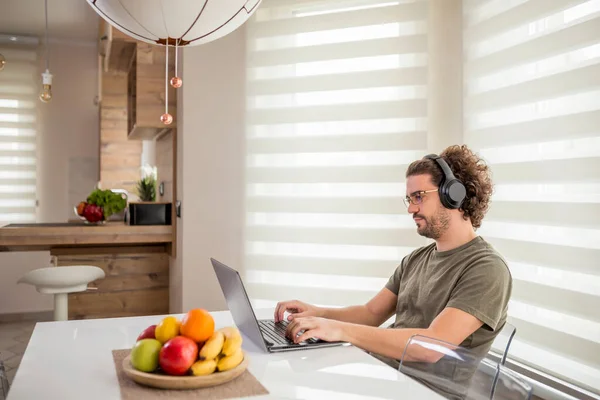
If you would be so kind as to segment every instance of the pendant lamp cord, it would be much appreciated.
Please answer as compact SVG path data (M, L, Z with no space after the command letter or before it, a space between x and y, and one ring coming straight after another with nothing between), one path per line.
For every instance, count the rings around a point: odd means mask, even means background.
M169 113L168 112L168 85L169 81L168 72L168 68L169 60L168 62L169 56L168 45L168 41L167 41L165 46L166 50L166 54L165 73L165 114Z
M45 26L46 46L46 70L49 70L49 64L48 49L49 45L48 40L48 11L47 0L45 0Z
M175 71L174 76L178 77L178 44L180 40L181 39L177 39L175 47Z

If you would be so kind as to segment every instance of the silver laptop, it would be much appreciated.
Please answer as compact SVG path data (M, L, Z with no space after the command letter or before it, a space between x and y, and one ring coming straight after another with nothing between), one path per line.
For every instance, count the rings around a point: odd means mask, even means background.
M312 338L300 343L295 343L285 335L287 325L287 321L276 322L272 319L262 320L257 319L238 271L235 270L212 258L211 262L215 271L231 314L236 325L240 330L246 336L260 348L267 352L278 352L337 346L347 344L343 342L328 342Z

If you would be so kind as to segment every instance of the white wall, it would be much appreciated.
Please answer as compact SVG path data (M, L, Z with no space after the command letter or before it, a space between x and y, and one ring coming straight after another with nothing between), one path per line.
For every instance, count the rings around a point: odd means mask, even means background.
M201 307L212 311L228 309L208 258L213 257L239 270L243 260L245 133L245 31L244 26L231 34L214 42L184 49L182 77L184 83L178 101L178 184L177 196L182 202L182 218L178 220L178 258L172 263L171 278L171 308L173 312L186 311L192 308Z
M54 43L50 47L50 69L53 74L53 100L47 104L39 103L38 154L38 222L64 222L73 217L72 207L92 190L98 179L99 133L99 109L94 103L94 98L97 94L97 50L95 44ZM14 253L0 253L0 314L52 310L53 306L52 296L37 293L34 288L27 285L16 285L18 278L31 269L48 266L50 259L49 252L16 252Z

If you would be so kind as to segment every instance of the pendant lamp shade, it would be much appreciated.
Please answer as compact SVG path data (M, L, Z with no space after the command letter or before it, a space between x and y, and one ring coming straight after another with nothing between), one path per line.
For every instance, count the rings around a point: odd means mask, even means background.
M198 45L215 40L232 32L239 27L250 17L260 4L261 0L91 0L87 0L91 7L104 19L115 28L138 40L153 44L187 46Z

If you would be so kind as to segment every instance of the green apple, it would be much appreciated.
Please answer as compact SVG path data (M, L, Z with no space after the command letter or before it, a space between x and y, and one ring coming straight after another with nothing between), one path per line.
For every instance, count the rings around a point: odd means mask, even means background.
M136 342L131 352L131 365L137 370L145 372L153 372L158 368L159 362L159 356L162 345L157 339L143 339Z

